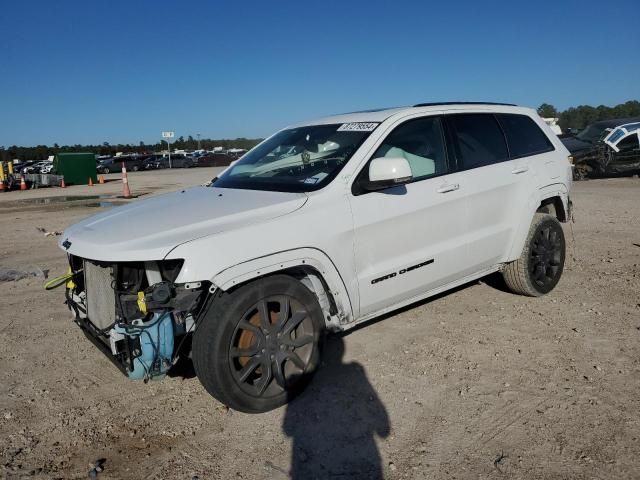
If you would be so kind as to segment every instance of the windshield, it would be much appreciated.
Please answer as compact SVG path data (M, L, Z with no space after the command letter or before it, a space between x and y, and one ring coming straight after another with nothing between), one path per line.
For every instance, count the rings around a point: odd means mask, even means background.
M332 181L358 148L376 127L378 123L352 123L309 126L281 131L249 152L210 185L215 187L293 192L305 192L320 189Z
M576 137L581 140L587 142L591 143L595 143L599 140L603 133L606 129L606 127L593 125L587 127L577 134Z

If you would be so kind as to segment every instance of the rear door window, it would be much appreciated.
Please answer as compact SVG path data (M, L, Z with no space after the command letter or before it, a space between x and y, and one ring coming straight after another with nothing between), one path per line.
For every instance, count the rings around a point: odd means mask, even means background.
M554 150L552 143L536 123L529 116L514 114L496 114L497 117L505 133L511 157L512 158L518 158L542 153Z
M464 170L480 167L506 161L509 157L504 135L496 119L493 114L474 113L472 114L453 114L447 116L447 123L451 127L455 152L459 169Z

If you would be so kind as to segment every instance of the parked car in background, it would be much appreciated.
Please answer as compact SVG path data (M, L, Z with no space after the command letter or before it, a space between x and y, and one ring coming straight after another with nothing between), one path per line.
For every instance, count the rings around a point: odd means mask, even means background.
M111 173L116 171L116 165L112 156L107 158L102 158L96 161L96 169L98 173L102 174Z
M244 155L248 151L245 149L235 148L231 148L226 151L227 155L228 155L234 159L238 159Z
M39 168L35 165L41 162L34 160L28 160L18 164L14 164L15 171L18 171L23 174L27 174L40 173Z
M640 117L632 117L600 121L590 124L574 136L561 138L562 142L572 155L574 166L574 180L580 180L590 176L599 175L633 173L640 170L640 154L637 135L630 135L622 141L618 152L605 143L605 138L615 129L620 126L640 122Z
M198 166L202 167L215 166L227 166L236 159L230 156L225 153L207 153L197 158Z
M542 118L545 122L555 134L559 136L563 133L561 128L558 123L559 119L560 118L554 117L545 117L547 118Z
M100 160L98 163L96 168L98 172L104 174L113 173L121 171L123 162L129 171L137 171L142 169L147 156L135 155L119 156Z
M158 160L162 156L158 156L154 155L149 157L143 162L142 169L145 170L153 170L158 168L157 164Z
M53 168L53 162L47 160L45 161L39 162L34 165L33 166L33 173L47 174L51 173L51 172Z
M616 127L621 125L640 121L640 117L631 117L627 118L622 118L606 120L595 122L589 125L573 136L565 137L561 139L566 148L574 155L581 151L590 149L602 142L608 133Z
M174 155L172 153L171 158L171 168L189 168L193 167L197 165L197 160L186 156L182 154L178 154ZM161 157L157 157L146 162L145 165L145 169L160 169L169 168L169 156L163 156Z

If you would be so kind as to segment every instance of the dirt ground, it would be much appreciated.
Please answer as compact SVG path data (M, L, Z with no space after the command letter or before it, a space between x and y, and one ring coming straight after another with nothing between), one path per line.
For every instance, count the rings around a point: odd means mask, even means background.
M328 339L324 364L308 390L289 406L263 415L248 415L228 410L206 393L187 364L164 381L146 383L129 381L89 342L72 322L60 290L45 292L40 277L0 283L0 478L85 478L96 459L106 459L99 479L202 479L369 478L552 478L640 479L640 179L625 178L580 182L574 186L575 224L564 228L569 244L565 273L558 287L546 297L535 299L508 294L494 276L385 317L346 335ZM104 185L0 194L0 267L23 270L32 266L49 270L52 277L65 272L65 256L57 247L58 237L46 237L35 229L58 230L120 201L109 197L120 192L121 182L114 180ZM130 174L132 193L155 193L205 182L214 176L214 168ZM106 196L88 201L79 199L38 200L48 196Z

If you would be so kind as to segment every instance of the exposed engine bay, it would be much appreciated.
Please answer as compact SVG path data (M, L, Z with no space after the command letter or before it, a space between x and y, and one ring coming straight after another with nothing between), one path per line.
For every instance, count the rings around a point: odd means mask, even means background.
M209 282L198 282L183 284L174 283L182 266L183 260L107 263L84 259L69 255L70 277L66 284L66 302L74 316L74 320L93 343L129 378L147 380L164 376L177 360L185 341L194 330L198 319L202 314L208 297L214 290Z

